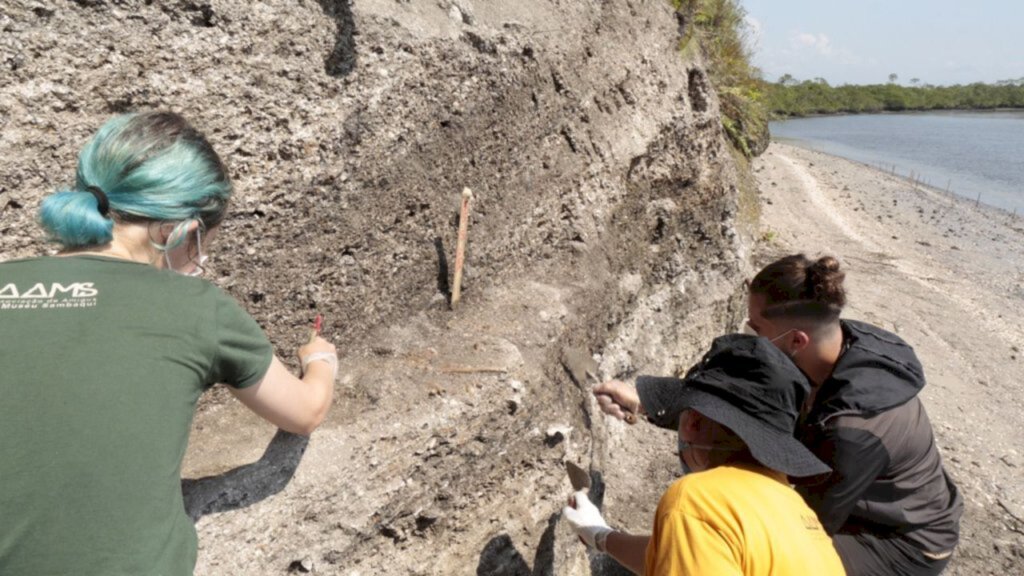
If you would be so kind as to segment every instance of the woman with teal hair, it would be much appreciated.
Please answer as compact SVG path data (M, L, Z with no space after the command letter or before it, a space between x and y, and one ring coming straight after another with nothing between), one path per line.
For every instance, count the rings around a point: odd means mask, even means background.
M257 324L230 296L200 277L206 252L226 214L232 187L225 167L205 137L176 113L148 112L117 117L104 124L80 152L75 187L46 197L40 209L41 224L62 249L56 256L0 262L0 574L95 575L191 575L197 556L196 533L183 508L180 473L196 401L214 383L225 383L242 403L283 430L308 435L322 422L331 403L337 364L335 346L318 336L297 351L305 374L298 378L288 371Z

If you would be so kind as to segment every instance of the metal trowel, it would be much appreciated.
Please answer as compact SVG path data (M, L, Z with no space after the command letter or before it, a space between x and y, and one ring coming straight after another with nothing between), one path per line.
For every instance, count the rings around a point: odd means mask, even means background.
M592 386L601 383L597 375L599 370L598 364L591 355L579 348L566 347L562 349L561 361L566 370L577 385L586 392L591 392ZM637 420L636 414L622 406L625 417L625 421L629 424L635 424Z
M581 490L589 490L591 486L591 481L590 474L572 461L567 460L565 463L567 473L574 492L577 492Z

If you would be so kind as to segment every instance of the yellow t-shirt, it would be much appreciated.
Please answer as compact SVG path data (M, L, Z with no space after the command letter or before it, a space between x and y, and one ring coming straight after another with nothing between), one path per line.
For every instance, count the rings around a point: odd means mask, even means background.
M786 482L783 475L759 467L730 465L688 475L674 483L661 498L656 514L653 532L646 553L646 575L651 576L690 576L694 575L727 576L843 576L845 572L837 553L815 514Z

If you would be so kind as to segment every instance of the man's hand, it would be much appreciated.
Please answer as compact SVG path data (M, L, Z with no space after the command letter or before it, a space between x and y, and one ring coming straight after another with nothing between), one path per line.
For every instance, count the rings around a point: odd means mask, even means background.
M589 501L586 490L580 490L575 493L571 502L575 505L567 506L563 509L563 515L580 538L586 545L603 552L605 551L605 541L608 535L614 531L608 525L595 505Z
M627 420L627 416L631 414L635 417L641 413L641 404L635 387L619 380L611 380L594 386L593 391L602 412L621 420Z

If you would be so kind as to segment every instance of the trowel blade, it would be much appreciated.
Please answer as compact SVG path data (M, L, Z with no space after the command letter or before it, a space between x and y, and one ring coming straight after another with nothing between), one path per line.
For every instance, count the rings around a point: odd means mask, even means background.
M591 487L591 479L589 473L573 462L567 460L565 463L570 482L574 491L587 490Z
M597 381L597 375L599 366L592 356L583 350L578 348L567 347L562 350L562 363L576 384L585 389L590 387L593 383Z

